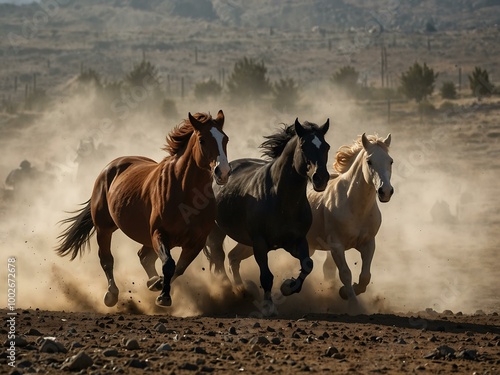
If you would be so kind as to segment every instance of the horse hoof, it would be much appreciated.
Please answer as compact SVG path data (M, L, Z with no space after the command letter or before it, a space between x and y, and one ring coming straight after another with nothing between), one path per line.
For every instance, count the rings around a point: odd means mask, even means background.
M366 287L361 287L359 284L355 283L354 285L353 283L353 288L356 295L362 294L362 293L366 292Z
M154 276L148 280L147 283L148 289L151 291L161 291L163 286L163 278L159 276Z
M271 301L266 301L263 305L261 311L263 316L266 317L274 317L278 315L278 312L275 304Z
M348 300L348 294L347 294L345 286L342 286L339 290L339 294L342 299L344 300Z
M159 295L156 299L156 305L160 307L167 307L171 306L172 302L171 297L169 296L165 296Z
M292 294L300 292L302 285L302 283L293 278L289 279L288 279L283 282L280 288L281 292L284 296L289 296Z
M104 302L107 307L112 307L116 305L118 301L118 294L115 294L108 291L107 293L106 291L104 298Z

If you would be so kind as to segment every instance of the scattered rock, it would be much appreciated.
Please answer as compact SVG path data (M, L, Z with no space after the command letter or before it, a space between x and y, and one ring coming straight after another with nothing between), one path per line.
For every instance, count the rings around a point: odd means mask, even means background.
M133 368L145 369L148 365L148 363L144 360L140 360L136 358L131 358L133 359L128 360L125 365L126 367Z
M271 343L275 345L277 345L281 344L281 339L277 337L275 337L271 339Z
M434 359L451 358L455 358L455 350L452 348L446 345L442 345L433 351L429 353L424 356L425 359Z
M119 351L115 348L108 348L104 350L103 350L102 354L106 357L115 357L119 355Z
M229 329L229 334L233 335L237 335L237 332L235 327L233 326L232 325Z
M128 341L127 339L125 346L127 350L136 350L140 349L140 346L137 340L135 339L129 339Z
M41 343L39 348L40 352L45 353L67 353L68 351L64 346L63 344L54 340L50 338L45 338Z
M207 354L206 350L204 348L200 347L196 347L192 350L196 353L199 354Z
M166 343L164 343L160 345L156 350L158 352L168 351L172 351L172 347L168 344Z
M43 336L43 334L38 330L34 328L30 328L26 333L27 336Z
M167 329L165 325L163 323L159 323L155 325L154 328L156 331L163 334L163 333L167 333Z
M254 337L248 342L252 345L257 344L261 344L266 345L270 343L270 341L264 336L256 336L258 337Z
M329 347L328 348L325 353L325 356L330 357L332 357L334 354L339 353L338 349L335 347L331 347L333 346Z
M93 365L93 361L91 357L87 355L83 350L77 354L71 357L67 358L61 367L62 370L79 371L84 370L88 368Z
M189 363L185 363L181 365L180 364L179 369L184 370L194 371L198 370L198 366L194 364Z
M476 350L466 350L468 349L460 351L456 354L456 358L458 358L470 360L477 360L478 354Z

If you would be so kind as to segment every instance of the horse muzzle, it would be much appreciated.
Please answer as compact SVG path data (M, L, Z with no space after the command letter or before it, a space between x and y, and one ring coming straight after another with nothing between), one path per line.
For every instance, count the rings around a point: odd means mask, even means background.
M223 185L227 183L230 175L231 175L232 170L229 164L227 163L222 163L217 162L214 169L214 174L215 182L219 185Z
M330 175L326 169L322 170L316 170L312 175L310 179L312 183L313 187L313 189L317 192L321 192L325 190L327 186L328 182L330 178Z
M391 186L390 186L386 188L382 186L377 190L377 194L380 202L385 203L389 202L391 198L394 193L394 188Z

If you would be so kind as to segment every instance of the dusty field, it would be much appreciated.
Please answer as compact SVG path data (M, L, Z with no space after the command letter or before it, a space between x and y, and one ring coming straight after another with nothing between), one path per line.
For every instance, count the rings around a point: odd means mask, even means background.
M415 315L380 314L351 317L346 315L326 314L286 315L276 319L242 318L230 313L217 316L203 316L182 318L160 315L113 314L56 312L41 310L23 310L18 313L16 328L19 333L25 334L16 347L16 357L19 373L60 373L62 369L98 374L154 372L159 373L278 373L326 372L359 374L376 373L390 374L411 373L426 373L497 374L500 368L500 319L498 314L466 316L450 313L438 314L432 310ZM10 371L3 354L0 360L2 372Z

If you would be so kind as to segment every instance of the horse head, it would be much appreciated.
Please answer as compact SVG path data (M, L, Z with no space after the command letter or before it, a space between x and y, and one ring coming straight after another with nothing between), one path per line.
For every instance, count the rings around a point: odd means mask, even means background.
M216 183L222 185L227 182L231 171L227 157L227 149L228 137L223 131L224 119L224 114L221 109L214 120L211 116L200 116L200 114L191 115L191 113L188 114L191 124L195 130L195 134L197 137L196 147L199 152L195 152L195 158L197 165L201 168L210 169L213 173Z
M394 188L391 184L391 177L393 160L388 153L388 148L391 142L391 134L381 141L379 141L372 143L364 133L361 138L362 144L366 153L363 165L363 173L365 181L375 187L380 202L389 202L394 192Z
M324 137L329 128L329 119L321 126L307 122L302 125L296 118L295 123L295 131L299 139L299 145L294 156L294 165L298 173L308 177L312 184L314 189L319 192L325 190L330 176L327 170L327 162L330 145L326 142Z

